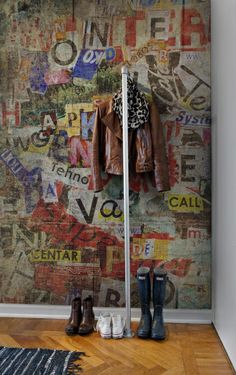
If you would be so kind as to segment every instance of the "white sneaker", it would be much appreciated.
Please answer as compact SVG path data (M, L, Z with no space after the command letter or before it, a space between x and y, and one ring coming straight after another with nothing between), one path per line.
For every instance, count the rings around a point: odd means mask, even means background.
M97 322L96 329L98 331L99 331L102 338L111 338L111 317L110 313L105 313L101 315L100 316Z
M117 338L122 338L124 333L125 321L125 319L119 315L112 315L112 337L116 339Z

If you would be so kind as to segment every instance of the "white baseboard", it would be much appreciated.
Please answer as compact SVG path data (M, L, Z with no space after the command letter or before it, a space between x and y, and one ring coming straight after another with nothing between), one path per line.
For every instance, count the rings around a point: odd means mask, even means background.
M61 319L68 319L70 312L70 306L48 305L40 305L18 304L0 304L0 317L31 318ZM166 323L180 323L203 324L212 324L212 310L196 310L174 309L164 309L164 319ZM125 308L96 308L95 306L94 311L97 318L101 313L108 312L117 313L125 316ZM134 307L131 311L132 320L136 321L140 319L140 309Z

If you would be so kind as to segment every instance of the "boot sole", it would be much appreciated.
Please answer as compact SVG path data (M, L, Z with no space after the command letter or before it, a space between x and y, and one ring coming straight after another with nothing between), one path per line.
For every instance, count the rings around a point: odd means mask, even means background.
M78 335L78 332L64 332L67 334L65 335L72 336Z
M165 340L166 337L165 336L155 337L151 336L151 338L154 340L158 340L156 341L160 340L159 341Z
M78 334L84 336L82 335L86 335L94 332L94 329L90 329L92 330L89 330L85 332L80 332L79 330Z
M151 337L151 335L150 334L144 335L137 334L139 335L136 335L140 338L145 339L147 339Z

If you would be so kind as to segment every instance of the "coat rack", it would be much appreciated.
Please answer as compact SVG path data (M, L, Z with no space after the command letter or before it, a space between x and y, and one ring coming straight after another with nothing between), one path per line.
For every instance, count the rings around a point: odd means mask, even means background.
M122 99L123 137L123 181L124 203L124 229L125 251L125 288L126 310L126 324L124 333L124 337L130 338L134 335L131 330L131 315L130 292L130 235L129 212L129 168L128 145L128 108L127 79L129 74L128 69L126 65L124 65L121 70L122 74Z

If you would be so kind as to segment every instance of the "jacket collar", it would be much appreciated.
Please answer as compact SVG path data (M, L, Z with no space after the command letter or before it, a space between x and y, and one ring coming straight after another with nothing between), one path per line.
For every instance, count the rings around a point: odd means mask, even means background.
M105 126L109 128L114 135L121 140L122 140L122 128L118 117L117 114L113 111L112 106L112 100L111 100L105 104L107 104L107 109L105 114L101 119L101 120Z

